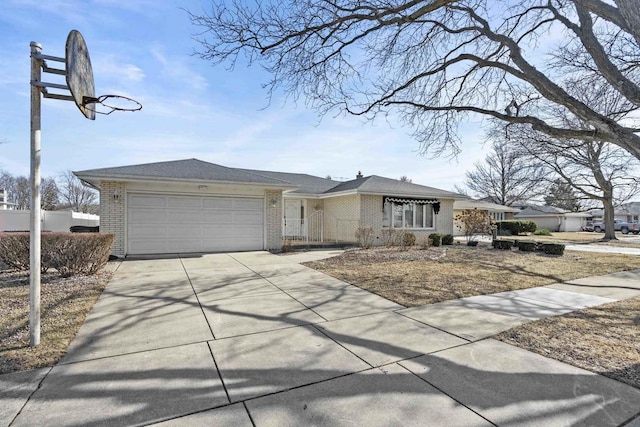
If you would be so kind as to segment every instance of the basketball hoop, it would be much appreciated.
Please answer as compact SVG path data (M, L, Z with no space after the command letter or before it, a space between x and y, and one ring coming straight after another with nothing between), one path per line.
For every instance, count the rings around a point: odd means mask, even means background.
M121 95L115 95L104 95L97 97L84 96L82 102L83 107L88 110L99 114L108 115L116 111L125 111L132 112L142 110L142 104L134 99ZM99 104L111 110L107 111L108 112L95 110L95 104Z
M103 95L96 98L93 71L87 45L82 35L76 30L72 30L67 37L64 57L60 57L42 54L42 45L36 42L30 42L31 63L30 96L31 111L30 124L31 135L30 148L30 178L31 200L29 265L30 269L29 296L30 300L29 331L31 348L40 345L41 313L41 279L40 275L41 265L41 213L39 207L41 203L40 169L41 147L41 97L74 102L87 119L94 120L96 113L107 115L115 111L139 111L143 107L139 102L122 95ZM42 81L42 73L66 76L66 84ZM47 61L66 64L64 69L50 66ZM102 105L107 111L95 111L96 104ZM65 92L50 92L49 89Z

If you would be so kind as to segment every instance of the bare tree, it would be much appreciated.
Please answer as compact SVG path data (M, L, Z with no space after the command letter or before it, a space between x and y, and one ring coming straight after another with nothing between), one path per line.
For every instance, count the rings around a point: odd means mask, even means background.
M0 173L0 190L6 190L7 194L7 198L6 202L11 203L15 203L14 187L15 185L15 177L11 174L3 170Z
M635 176L640 166L640 161L625 150L604 141L578 140L567 138L554 138L521 125L508 125L505 131L506 135L511 135L515 143L519 144L524 152L542 162L564 182L577 191L585 199L595 200L603 204L604 210L605 240L616 239L614 228L614 205L626 201L638 193L640 189L640 178ZM567 82L567 87L576 99L593 106L602 116L614 121L633 121L628 116L632 109L628 100L609 85L587 80L571 78ZM586 129L590 126L561 110L555 110L559 120L575 128Z
M614 205L628 200L640 191L640 179L634 176L636 170L640 167L640 163L626 151L614 145L603 142L589 142L551 139L537 135L530 138L526 146L528 151L534 156L545 163L553 172L585 198L601 202L604 208L605 240L616 239L614 228Z
M64 204L70 207L75 211L80 212L92 212L97 200L96 192L92 189L84 184L74 175L72 171L66 170L59 178L60 197Z
M15 209L24 210L30 209L31 197L31 186L29 178L22 176L16 177L3 170L0 174L0 189L7 189L7 201L15 204ZM46 177L41 180L41 208L49 210L56 209L58 204L58 189L54 178Z
M636 128L602 115L597 108L572 96L565 83L568 77L587 79L612 88L628 101L632 109L640 107L640 18L637 1L624 0L533 0L501 2L495 0L438 0L389 2L385 0L287 0L276 2L214 0L209 14L190 14L192 22L203 30L196 37L202 58L233 67L239 61L243 64L258 63L272 75L266 85L270 95L280 89L296 100L302 97L322 115L330 111L348 113L372 119L381 114L394 113L412 129L424 152L458 154L457 126L471 116L479 115L525 126L553 137L589 142L598 141L614 143L640 158L640 137ZM550 112L554 106L586 126L570 127ZM558 43L544 39L549 33L563 36Z
M59 192L57 184L54 178L50 177L42 178L41 185L41 205L42 209L49 210L54 210L58 207L59 201Z
M530 157L522 156L520 152L514 149L514 145L503 138L500 133L494 133L495 140L492 146L492 150L486 157L484 161L475 163L475 169L466 173L465 185L475 193L476 197L485 198L497 204L509 206L516 202L529 200L539 195L541 189L539 184L545 173L539 162L533 161Z
M15 205L15 209L20 210L30 210L30 196L31 192L30 189L30 182L28 178L23 176L15 177L12 193L13 198L12 200Z
M409 178L405 175L404 175L399 178L400 183L401 182L403 182L412 183L412 179Z

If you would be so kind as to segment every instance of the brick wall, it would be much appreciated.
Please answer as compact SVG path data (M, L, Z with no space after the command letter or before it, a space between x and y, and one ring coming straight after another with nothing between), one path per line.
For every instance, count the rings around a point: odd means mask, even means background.
M334 241L336 240L344 242L355 242L355 233L360 221L360 195L348 195L328 199L324 199L324 227L325 241Z
M265 190L266 216L266 249L269 250L279 251L282 247L282 223L283 213L282 190ZM272 206L272 201L275 201L275 206Z
M100 184L100 233L111 233L115 235L115 239L111 254L120 257L125 257L125 215L126 203L125 184L120 182L102 181ZM118 201L114 200L114 194L116 191L118 195Z

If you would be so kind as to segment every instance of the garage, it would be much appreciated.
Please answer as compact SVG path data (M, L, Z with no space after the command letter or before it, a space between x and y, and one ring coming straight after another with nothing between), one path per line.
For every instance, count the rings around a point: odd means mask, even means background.
M129 193L127 197L127 253L132 254L148 254L260 250L264 249L264 197L193 196L137 193Z

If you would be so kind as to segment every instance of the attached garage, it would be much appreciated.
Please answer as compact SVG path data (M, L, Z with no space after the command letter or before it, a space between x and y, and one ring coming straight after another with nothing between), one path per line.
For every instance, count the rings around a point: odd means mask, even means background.
M144 254L260 250L264 249L264 198L226 197L209 197L130 193L127 200L127 254Z
M74 172L82 181L100 191L100 233L113 233L115 238L111 253L119 258L133 255L278 250L282 248L282 192L297 189L297 185L279 178L267 176L262 172L231 168L195 159L173 161L104 168Z

